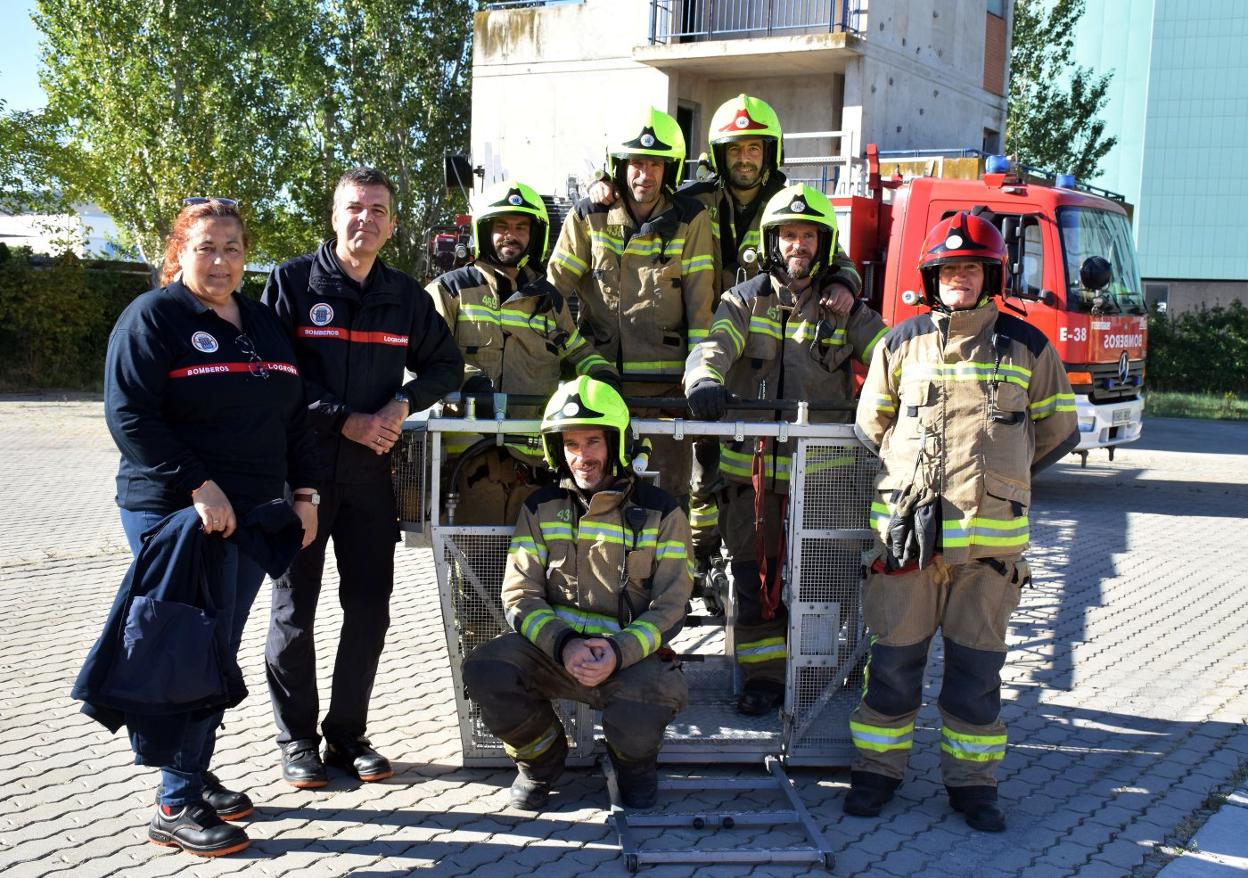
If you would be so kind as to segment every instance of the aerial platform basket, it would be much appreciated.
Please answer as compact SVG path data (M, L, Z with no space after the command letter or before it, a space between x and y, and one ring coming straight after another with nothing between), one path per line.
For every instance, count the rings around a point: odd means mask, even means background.
M689 658L683 665L690 689L690 705L669 725L660 760L669 763L762 763L766 757L778 755L789 765L845 766L853 759L847 718L857 701L866 646L860 606L861 553L872 541L867 519L877 460L862 444L849 425L810 424L803 403L794 421L712 422L635 418L631 427L637 435L668 434L685 441L703 438L793 440L785 603L789 609L788 668L784 709L769 717L743 717L734 710L740 683L733 656L730 620L734 605L731 585L720 596L724 614L695 613L672 647ZM499 597L512 527L458 526L433 511L443 509L445 497L443 435L449 433L508 435L537 433L537 420L454 418L435 415L423 422L408 421L394 455L396 493L407 543L432 547L453 679L465 767L509 765L500 742L486 729L474 704L463 696L461 668L465 656L479 643L507 630ZM556 705L569 734L569 764L591 764L602 750L600 721L590 707L567 701Z

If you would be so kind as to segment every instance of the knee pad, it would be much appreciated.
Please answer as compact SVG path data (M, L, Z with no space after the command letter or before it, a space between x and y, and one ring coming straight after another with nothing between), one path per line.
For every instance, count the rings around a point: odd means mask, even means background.
M916 710L921 706L922 692L922 677L926 664L930 637L916 644L905 646L888 646L877 643L872 645L867 665L863 701L872 709L886 716L899 716Z
M972 725L988 725L996 721L1000 712L1000 672L1005 662L1005 653L976 649L962 646L945 637L945 660L944 679L939 700L939 706L952 716Z

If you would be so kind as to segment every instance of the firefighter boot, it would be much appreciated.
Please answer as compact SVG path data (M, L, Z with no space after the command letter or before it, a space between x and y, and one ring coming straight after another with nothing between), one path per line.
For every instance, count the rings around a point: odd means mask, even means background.
M998 805L996 788L992 786L980 786L952 787L946 786L951 807L956 811L963 814L965 820L970 827L979 831L999 833L1005 831L1006 827L1004 815Z
M617 755L612 747L608 746L607 750L615 773L621 803L626 807L634 809L643 809L652 808L657 801L658 785L657 758L639 761L627 761Z
M849 815L863 817L878 817L884 805L891 800L900 784L899 780L871 772L851 771L851 788L843 803L843 812Z
M527 763L517 763L517 776L510 788L510 803L512 807L527 811L539 811L544 808L549 798L552 787L562 774L568 749L566 737L560 725L555 740L547 751L537 759Z

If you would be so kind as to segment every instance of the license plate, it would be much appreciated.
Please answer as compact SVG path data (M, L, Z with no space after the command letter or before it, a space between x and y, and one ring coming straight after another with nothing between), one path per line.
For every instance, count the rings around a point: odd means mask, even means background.
M1131 409L1118 409L1113 412L1112 423L1116 426L1130 423L1131 419Z

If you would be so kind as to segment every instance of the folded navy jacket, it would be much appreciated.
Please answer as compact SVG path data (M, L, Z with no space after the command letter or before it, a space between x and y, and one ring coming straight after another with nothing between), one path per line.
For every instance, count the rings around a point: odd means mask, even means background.
M168 764L177 749L185 723L240 703L248 693L230 643L230 623L234 609L234 583L222 582L223 538L218 534L205 534L193 506L171 514L142 536L142 546L122 582L101 634L88 654L70 695L84 702L82 711L115 733L123 724L129 727L138 763L157 765ZM275 500L251 509L229 539L273 577L283 574L300 549L302 524L285 501Z

